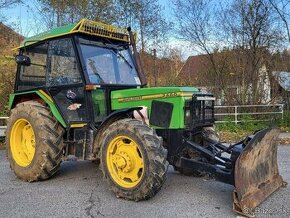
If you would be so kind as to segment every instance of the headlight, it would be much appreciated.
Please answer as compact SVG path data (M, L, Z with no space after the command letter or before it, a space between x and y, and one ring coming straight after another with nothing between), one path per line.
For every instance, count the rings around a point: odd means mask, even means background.
M185 128L189 128L190 129L192 125L192 101L187 101L185 102L184 115L184 120Z

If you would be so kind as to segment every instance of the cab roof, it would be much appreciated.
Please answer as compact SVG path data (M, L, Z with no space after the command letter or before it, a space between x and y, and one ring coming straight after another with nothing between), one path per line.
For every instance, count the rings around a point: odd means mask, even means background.
M90 20L86 19L83 19L78 22L66 25L61 27L55 28L50 30L31 37L25 38L24 40L19 47L15 48L16 49L20 49L26 46L35 44L41 41L43 41L54 38L66 35L72 35L70 34L80 33L95 36L111 39L115 40L129 43L130 42L129 35L128 31L124 28L120 28L100 22Z

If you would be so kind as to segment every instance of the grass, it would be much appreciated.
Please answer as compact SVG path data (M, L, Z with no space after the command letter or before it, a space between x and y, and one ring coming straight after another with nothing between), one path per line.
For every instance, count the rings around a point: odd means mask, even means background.
M224 123L221 123L217 124L217 130L220 134L221 138L221 141L223 141L231 143L236 142L243 139L244 138L248 135L251 134L256 131L265 128L272 127L276 127L280 128L282 132L290 132L290 112L286 111L284 114L283 119L281 118L274 119L270 121L266 122L256 121L251 117L249 116L245 116L242 118L240 123L236 124L229 118L226 118Z

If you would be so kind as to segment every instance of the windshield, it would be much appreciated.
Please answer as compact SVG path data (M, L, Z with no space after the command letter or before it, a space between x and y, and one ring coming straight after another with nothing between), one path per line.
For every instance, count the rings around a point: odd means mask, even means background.
M86 69L89 77L90 83L95 84L111 84L134 85L141 85L141 83L133 62L131 54L128 46L108 47L101 47L94 45L81 44L81 48L82 54L84 58Z

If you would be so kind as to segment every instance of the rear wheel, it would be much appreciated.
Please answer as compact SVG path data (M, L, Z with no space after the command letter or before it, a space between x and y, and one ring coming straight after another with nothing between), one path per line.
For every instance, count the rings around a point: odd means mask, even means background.
M105 177L109 184L111 190L115 193L117 197L121 197L130 200L138 201L152 197L159 191L166 178L166 173L168 164L166 160L167 152L162 146L162 139L156 135L152 129L138 120L130 119L123 119L111 124L103 134L100 153L101 161L101 168Z
M19 104L11 111L11 115L8 121L6 136L7 153L11 168L18 178L29 182L46 179L52 176L57 170L60 164L63 152L63 142L62 137L63 133L63 129L54 118L48 108L38 102L32 101L28 101Z

